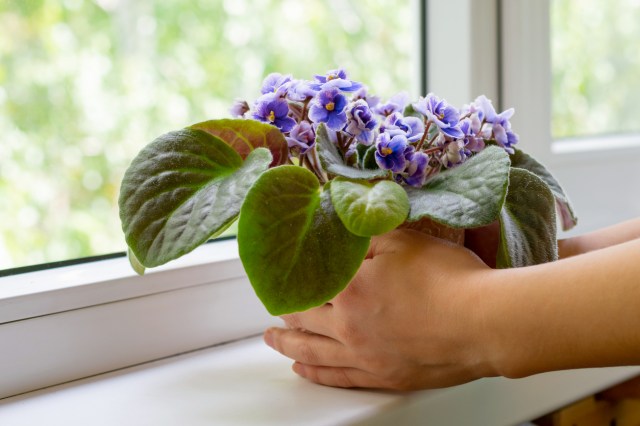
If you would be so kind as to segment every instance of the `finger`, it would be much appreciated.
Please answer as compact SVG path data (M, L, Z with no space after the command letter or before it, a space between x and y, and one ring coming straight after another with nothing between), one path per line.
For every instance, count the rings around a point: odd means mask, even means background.
M344 367L351 367L357 364L357 363L350 351L341 343L333 339L327 337L295 330L276 328L270 328L265 333L264 337L265 343L285 356L299 362L310 365Z
M329 386L345 388L387 388L391 387L372 374L356 368L332 367L320 366L304 364L297 362L293 364L292 368L295 373L315 383Z
M292 314L282 315L281 317L289 328L298 329L303 330L337 339L337 334L334 325L335 318L332 314L333 310L333 306L330 304L327 304L302 312Z

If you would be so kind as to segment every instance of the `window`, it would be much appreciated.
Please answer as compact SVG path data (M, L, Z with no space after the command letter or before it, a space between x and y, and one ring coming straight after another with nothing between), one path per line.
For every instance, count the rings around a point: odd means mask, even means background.
M637 74L639 64L636 53L628 57L627 50L637 50L636 25L627 26L625 22L638 14L638 1L615 1L609 2L558 0L501 1L501 46L502 104L517 108L512 123L520 135L522 148L547 164L566 189L573 202L580 221L572 233L582 233L640 215L640 198L627 190L640 184L640 142L638 120L632 117L640 112L633 101L637 94L637 79L627 82L627 73ZM612 46L608 52L599 43L621 39L621 45ZM591 36L585 41L585 31L592 31Z
M282 70L303 79L339 66L386 98L402 88L417 97L422 53L420 33L422 2L405 0L390 6L382 0L360 1L229 0L212 2L95 0L18 0L0 3L0 25L11 37L0 37L0 153L0 198L8 208L0 211L0 269L124 250L115 202L122 173L137 150L160 134L202 120L224 116L235 97L256 98L264 74ZM123 257L37 271L0 277L0 341L12 342L0 355L0 365L12 366L0 382L0 398L42 387L254 335L274 321L259 303L244 274L234 239L204 246L185 257L150 271L138 278Z
M358 1L233 0L192 2L183 0L166 1L84 0L12 0L0 3L0 27L5 35L0 40L0 133L2 157L0 172L0 198L6 207L0 213L0 269L124 251L124 243L117 211L118 184L129 162L141 147L160 134L200 121L228 116L228 109L235 97L256 99L263 76L273 71L288 72L301 79L343 65L352 77L376 89L378 95L388 97L401 88L417 95L419 52L417 1L406 0L390 6L382 0Z
M640 39L640 2L636 0L611 0L604 5L601 1L552 0L550 13L551 27L552 103L552 135L554 139L640 132L640 107L637 100L640 95L640 57L638 43Z

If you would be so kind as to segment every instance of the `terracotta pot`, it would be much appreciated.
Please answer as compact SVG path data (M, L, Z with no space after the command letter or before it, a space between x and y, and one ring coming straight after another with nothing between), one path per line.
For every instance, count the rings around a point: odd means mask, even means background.
M428 218L424 218L415 222L405 222L398 228L416 230L435 237L447 240L460 245L464 245L465 237L465 233L464 229L455 229L436 222Z

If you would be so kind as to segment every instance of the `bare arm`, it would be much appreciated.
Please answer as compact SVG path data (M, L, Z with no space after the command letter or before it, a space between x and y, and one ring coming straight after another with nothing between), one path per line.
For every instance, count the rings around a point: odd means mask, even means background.
M621 233L595 233L599 238L586 239L591 250L597 249L601 243L614 243L611 247L552 263L530 267L500 271L490 297L493 301L485 313L487 332L493 336L495 359L492 363L501 375L520 377L546 371L573 368L640 364L640 239L619 244L616 239Z
M636 218L586 234L557 241L558 245L560 258L564 258L619 244L636 239L640 238L640 218Z

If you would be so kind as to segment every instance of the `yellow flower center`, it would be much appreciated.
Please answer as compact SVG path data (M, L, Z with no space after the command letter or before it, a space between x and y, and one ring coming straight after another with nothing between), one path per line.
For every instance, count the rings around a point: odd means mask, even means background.
M391 148L385 147L387 148L382 148L381 151L384 156L389 155L393 153L393 150Z
M267 118L268 118L269 122L273 123L275 120L275 113L274 111L270 111L270 112Z
M335 104L334 102L330 102L326 104L325 108L329 111L333 111L335 108Z
M440 120L444 119L445 115L444 113L441 113L437 115Z
M335 74L329 74L327 77L327 81L330 81L334 79L336 79L339 77Z

